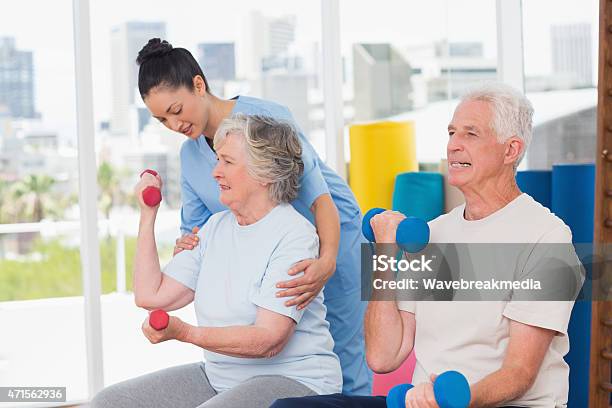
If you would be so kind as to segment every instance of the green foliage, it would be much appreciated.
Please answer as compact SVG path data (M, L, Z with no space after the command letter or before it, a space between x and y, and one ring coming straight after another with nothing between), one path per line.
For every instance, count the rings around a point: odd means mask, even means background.
M0 301L25 300L82 295L82 279L79 248L67 247L63 245L59 239L44 241L38 240L34 246L32 254L39 254L42 259L16 260L0 260ZM114 238L107 240L100 240L102 293L109 293L116 290L116 242ZM132 279L133 261L137 239L125 237L126 275L126 286L128 291L132 291ZM172 247L165 247L160 250L162 257L168 260L171 255Z
M97 178L99 189L99 208L108 220L113 207L120 205L128 205L134 208L138 208L138 202L134 198L134 193L125 191L121 187L121 180L131 175L128 170L117 169L105 161L98 166Z
M17 204L17 212L19 220L26 220L36 222L41 221L49 210L49 203L52 203L51 194L52 188L55 183L55 179L46 175L37 175L33 174L27 176L15 185L13 190L13 194Z
M23 179L16 181L0 180L0 223L38 222L43 219L61 219L66 209L78 202L77 196L73 194L63 194L54 190L56 186L56 180L48 175L42 175L33 174L25 176Z
M74 194L65 194L58 191L58 182L53 178L45 174L30 174L19 180L11 181L0 179L0 223L38 222L44 219L64 219L64 214L67 209L78 202L78 196ZM115 168L107 162L102 162L98 169L97 176L99 191L98 203L100 209L108 220L112 208L116 206L127 205L137 208L138 204L134 198L133 193L124 191L121 187L121 180L131 175L127 170Z
M0 224L8 223L10 218L8 211L10 201L9 188L10 186L8 181L0 179Z

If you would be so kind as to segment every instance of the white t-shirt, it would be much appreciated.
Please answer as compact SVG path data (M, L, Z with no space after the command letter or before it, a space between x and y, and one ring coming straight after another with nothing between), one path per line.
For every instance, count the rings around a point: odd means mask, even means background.
M212 327L243 326L254 324L259 307L292 318L296 323L295 331L280 353L270 358L239 358L204 350L205 370L211 385L219 392L225 391L253 377L263 375L279 375L294 379L320 394L340 393L342 386L342 376L338 357L333 352L334 343L326 319L326 309L322 292L304 309L298 311L295 306L288 307L283 304L287 299L275 297L277 283L289 279L288 271L293 264L304 259L317 258L319 251L319 243L315 228L289 204L280 204L258 221L250 225L240 226L231 211L224 211L213 214L198 234L201 243L195 249L178 253L165 268L163 272L195 291L194 305L199 326Z
M464 374L470 384L476 383L486 376L501 368L509 339L510 320L557 331L545 356L534 385L521 397L504 405L532 407L558 407L567 405L569 367L562 358L569 350L567 331L573 302L569 301L456 301L452 302L432 301L398 301L399 309L414 313L416 320L415 347L416 363L413 381L416 384L429 381L429 374L438 374L448 370L456 370ZM485 218L468 222L464 217L465 203L430 222L431 235L430 242L443 243L571 243L571 232L563 221L526 194L522 194L504 207Z

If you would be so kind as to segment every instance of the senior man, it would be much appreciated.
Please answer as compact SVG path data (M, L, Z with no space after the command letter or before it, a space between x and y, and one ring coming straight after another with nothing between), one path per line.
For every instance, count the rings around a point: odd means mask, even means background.
M567 402L569 369L562 357L570 350L567 329L573 303L569 301L519 301L511 299L483 302L472 301L456 302L375 301L369 303L365 319L367 362L375 372L384 373L397 369L414 348L417 362L413 378L414 387L406 393L406 407L437 407L432 382L437 375L447 370L457 370L464 374L470 384L471 398L470 407L552 407L565 406ZM431 243L548 243L571 244L571 231L561 220L518 188L515 177L517 167L523 157L531 139L533 108L525 96L508 86L494 83L481 86L463 97L448 127L448 183L461 189L466 203L430 222ZM280 400L273 408L300 406L299 401L310 400L309 407L386 407L382 397L363 398L334 395ZM396 212L388 211L374 217L371 222L378 243L395 243L395 233L404 216Z

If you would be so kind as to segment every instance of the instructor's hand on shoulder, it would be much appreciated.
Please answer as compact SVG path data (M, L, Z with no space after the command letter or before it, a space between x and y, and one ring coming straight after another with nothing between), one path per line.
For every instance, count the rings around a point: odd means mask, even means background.
M195 248L199 243L199 238L197 235L199 228L198 226L192 228L192 233L185 234L176 240L176 244L173 252L173 256L184 250L191 250Z

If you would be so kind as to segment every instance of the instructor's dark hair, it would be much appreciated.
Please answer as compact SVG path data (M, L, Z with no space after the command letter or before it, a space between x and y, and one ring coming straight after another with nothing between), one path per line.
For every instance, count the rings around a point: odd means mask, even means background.
M148 42L139 52L136 62L140 67L138 77L138 84L140 95L144 99L152 88L159 86L168 87L172 89L176 89L183 86L190 90L194 89L193 79L196 75L200 75L204 80L206 91L210 93L210 88L201 68L191 53L186 48L173 48L171 44L166 41L159 38L152 38Z

